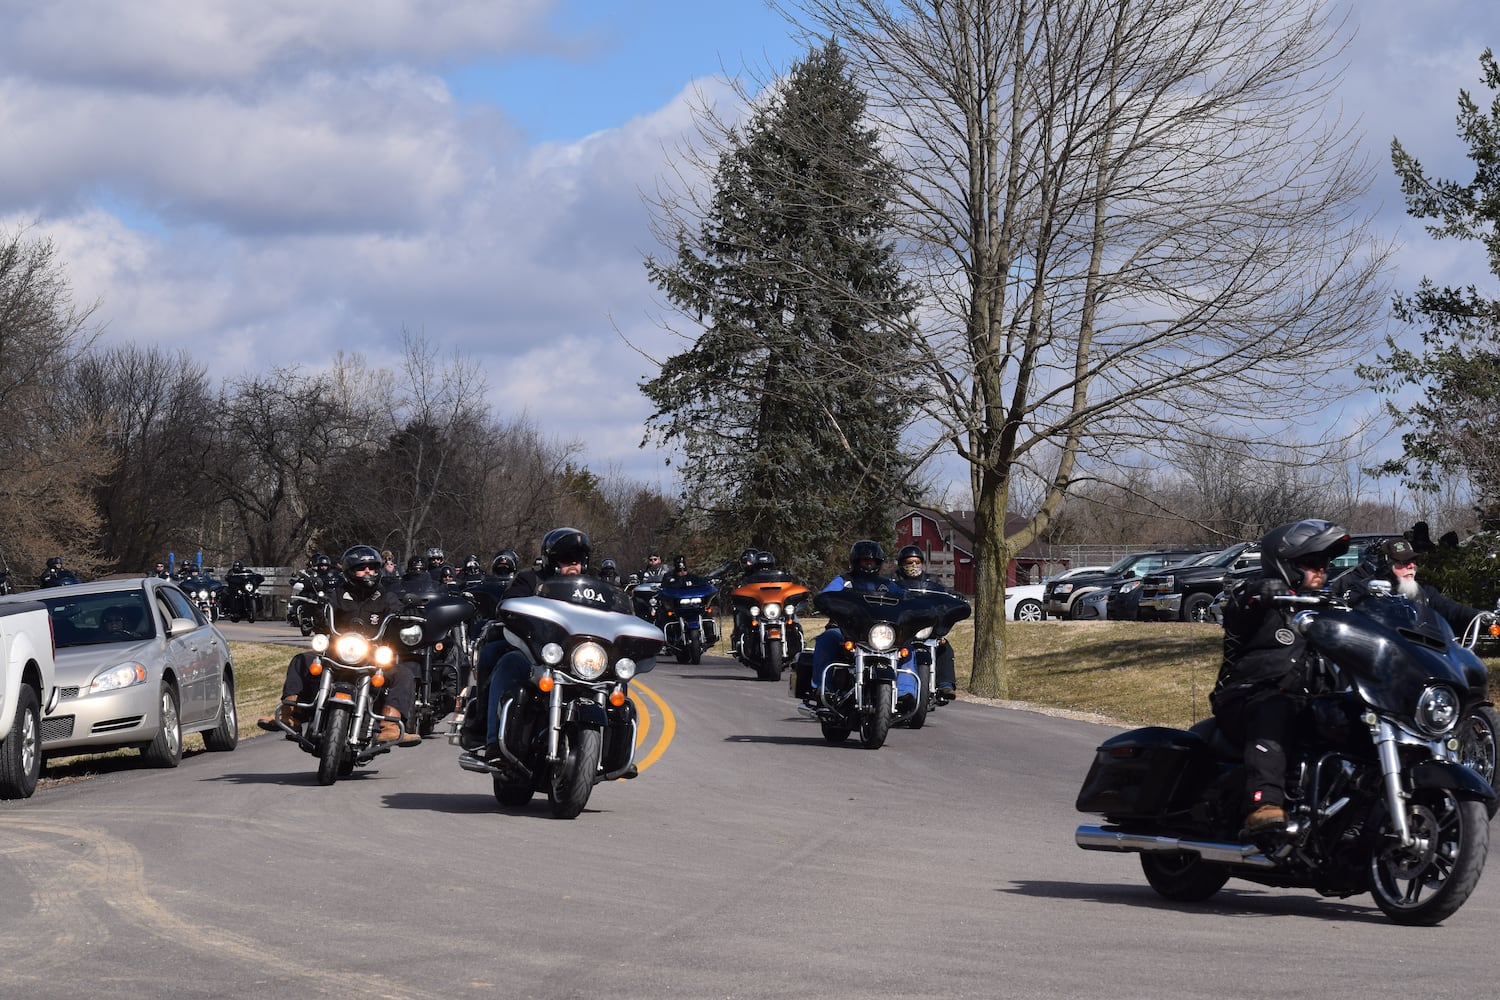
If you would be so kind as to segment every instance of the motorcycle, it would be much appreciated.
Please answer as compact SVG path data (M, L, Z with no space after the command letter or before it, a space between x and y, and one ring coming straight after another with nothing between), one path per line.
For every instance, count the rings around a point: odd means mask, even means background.
M379 726L389 718L377 711L374 703L385 680L385 670L395 668L402 658L402 646L407 653L423 651L439 641L474 612L471 604L462 598L440 598L427 604L419 613L401 612L385 616L372 638L357 632L337 632L333 627L331 606L326 606L310 647L319 655L309 670L320 684L311 704L300 703L297 711L311 714L304 725L291 726L278 722L279 728L305 751L318 758L318 783L327 786L391 749L393 743L378 741Z
M470 605L470 615L455 624L450 632L421 647L414 665L416 673L413 723L418 734L424 737L431 735L439 722L456 710L461 692L469 677L471 665L468 626L477 610L466 595L452 594L438 582L433 579L428 587L403 586L400 596L403 609L415 616L422 616L426 607L438 600L462 600Z
M926 639L970 616L969 604L954 594L930 591L870 591L849 589L820 592L812 602L843 633L845 657L831 661L823 670L818 686L812 686L813 652L805 651L798 656L793 677L793 695L802 699L799 710L819 720L826 742L840 745L857 729L864 747L876 750L885 743L891 725L909 720L925 708L921 677L914 668L904 666L912 644ZM903 705L897 705L896 690L899 673L912 676L918 694Z
M238 622L243 618L252 625L256 620L259 597L259 584L252 578L241 581L226 581L219 595L219 604L223 615L229 618L231 622Z
M608 583L590 577L557 577L541 584L535 596L506 599L497 610L511 643L526 653L533 664L529 681L499 708L500 760L487 760L470 751L460 754L459 763L467 771L491 774L496 802L508 808L524 806L538 791L546 791L554 818L572 819L584 809L596 782L635 777L636 710L628 695L630 679L650 670L666 639L661 630L633 614L629 597ZM449 742L459 743L463 725L455 723ZM482 712L487 708L474 698L465 711Z
M292 578L291 595L288 599L287 620L288 624L298 628L303 636L311 635L323 618L323 609L327 606L329 598L329 581L319 573L299 573Z
M740 663L754 669L761 681L775 681L781 678L785 663L794 661L803 650L805 634L797 617L797 607L809 598L808 588L789 579L782 580L754 580L742 583L730 591L730 603L739 629L734 652Z
M224 583L211 577L201 571L183 578L178 585L209 621L217 621L221 616L220 594L224 587Z
M936 670L940 649L947 644L947 635L955 624L968 616L964 614L947 620L934 627L928 636L917 639L913 644L914 657L920 684L916 707L905 720L905 726L910 729L919 729L923 727L929 713L952 700L952 694L938 692ZM948 594L948 591L922 591L908 587L908 593L937 593Z
M1497 766L1500 766L1500 718L1483 685L1486 677L1478 679L1481 686L1481 700L1460 723L1460 761L1472 768L1494 787L1496 780ZM1500 600L1495 610L1487 615L1477 616L1470 622L1461 640L1462 645L1472 650L1485 638L1492 642L1500 638Z
M1484 667L1431 609L1391 595L1388 587L1353 604L1328 596L1278 596L1274 603L1297 609L1292 620L1322 669L1310 676L1308 706L1298 726L1302 744L1289 752L1285 831L1250 838L1242 832L1245 774L1241 747L1224 738L1212 717L1184 730L1152 726L1127 732L1101 743L1076 801L1078 811L1104 815L1104 825L1079 825L1074 838L1083 849L1137 853L1147 881L1158 894L1181 903L1211 898L1232 876L1271 886L1311 888L1326 896L1346 897L1368 891L1384 914L1401 925L1434 925L1458 910L1474 890L1484 866L1497 796L1490 784L1460 760L1459 724L1476 702L1473 680Z
M679 664L699 664L706 649L719 641L718 624L712 603L717 590L715 583L701 576L690 574L683 577L666 577L656 586L655 623L666 637L666 652L672 653Z

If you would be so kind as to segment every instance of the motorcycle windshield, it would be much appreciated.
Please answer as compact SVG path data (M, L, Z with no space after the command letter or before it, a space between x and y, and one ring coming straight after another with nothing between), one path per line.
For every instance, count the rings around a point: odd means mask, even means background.
M537 596L512 598L503 602L497 610L507 629L523 639L535 656L543 645L552 642L565 646L574 637L591 637L610 648L612 658L626 656L639 662L654 657L665 643L665 636L659 628L638 618L628 608L628 599L624 599L625 608L621 609L612 597L602 600L596 584L613 589L601 581L576 577L553 581L539 589Z
M884 622L894 625L898 642L905 642L915 637L918 632L927 628L945 632L958 622L968 617L971 611L967 603L956 595L931 591L866 591L847 589L820 593L813 598L814 607L823 612L843 630L865 635L873 625Z
M781 602L783 605L795 603L809 594L808 589L791 579L770 581L751 581L742 583L731 592L734 599L757 603Z
M658 586L657 592L662 599L675 601L692 600L705 600L716 592L716 587L705 578L691 574L685 577L664 579Z
M624 591L599 578L579 575L554 577L541 583L536 592L536 596L579 606L629 615L635 614L629 598Z
M1410 719L1424 688L1433 683L1451 684L1462 697L1469 691L1474 653L1457 644L1447 623L1423 603L1415 603L1400 597L1378 596L1367 598L1351 609L1331 609L1321 612L1305 631L1310 644L1323 653L1350 679L1366 702L1383 711Z

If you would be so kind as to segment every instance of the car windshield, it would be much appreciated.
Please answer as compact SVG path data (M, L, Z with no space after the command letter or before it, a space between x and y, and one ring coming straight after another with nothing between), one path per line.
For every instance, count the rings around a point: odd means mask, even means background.
M108 592L75 596L64 600L45 601L52 621L57 648L104 644L131 643L155 636L154 623L139 590L126 592Z

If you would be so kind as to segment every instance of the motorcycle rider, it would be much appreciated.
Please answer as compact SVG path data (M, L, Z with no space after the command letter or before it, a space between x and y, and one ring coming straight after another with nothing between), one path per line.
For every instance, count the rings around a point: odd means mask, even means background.
M47 559L45 568L38 578L38 585L43 588L54 587L79 582L71 571L65 568L63 557L59 556L54 556Z
M950 589L936 578L926 571L924 553L917 545L906 545L897 554L900 581L909 589L951 593ZM935 694L940 703L950 702L955 698L956 678L954 654L951 644L945 641L939 643L936 649L935 680Z
M468 555L458 576L459 583L464 586L475 584L484 579L484 572L477 554Z
M861 539L851 546L849 557L849 572L842 577L842 586L837 588L831 585L826 589L848 589L889 594L898 598L905 594L905 588L898 580L881 576L881 570L885 562L885 555L879 543L870 539ZM819 689L824 671L833 662L838 660L843 641L842 631L836 626L830 625L815 640L813 654L813 666L810 682L815 693ZM898 705L904 710L907 705L914 704L916 694L914 656L910 652L901 664L902 671L897 674Z
M374 636L385 617L402 610L396 593L381 589L382 558L377 550L367 545L355 545L346 550L341 558L344 585L334 592L330 602L335 630ZM415 677L413 664L402 659L385 671L386 683L379 691L383 720L377 738L382 742L395 741L400 747L421 744L421 736L406 725L414 707ZM308 669L319 654L307 651L293 656L289 663L277 714L258 718L257 725L264 729L279 731L276 722L296 727L299 700L306 706L316 695L318 684Z
M481 676L488 679L485 743L484 754L486 759L502 759L499 743L499 709L506 698L514 695L530 675L531 663L526 653L500 639L486 645L480 653L478 670ZM502 599L534 596L542 583L556 576L579 576L588 568L591 546L588 535L578 529L563 527L548 532L541 541L543 568L522 570L513 578Z
M1435 587L1416 582L1419 554L1413 544L1401 536L1386 539L1372 549L1359 565L1337 578L1330 587L1334 592L1352 598L1360 592L1373 580L1383 580L1392 586L1392 592L1418 603L1425 603L1448 622L1456 635L1462 635L1476 617L1491 614L1448 597Z
M445 554L441 547L434 546L428 548L423 555L427 571L436 578L439 574L445 562Z
M402 582L409 582L415 579L420 575L427 575L427 570L422 556L412 555L407 561L406 567L401 577Z
M164 562L159 561L155 563L151 572L147 574L148 576L163 579L171 579L171 575Z
M638 583L643 585L660 583L667 573L667 568L658 552L653 551L648 554L647 565L638 575Z
M1307 519L1274 527L1260 539L1262 577L1241 581L1230 589L1224 609L1223 662L1210 700L1216 720L1227 738L1243 746L1247 777L1247 814L1244 825L1247 835L1285 830L1285 771L1297 714L1306 702L1304 663L1307 643L1293 623L1294 609L1272 605L1272 599L1280 595L1313 593L1325 590L1329 563L1349 549L1350 537L1343 527L1322 519Z
M616 586L620 585L620 575L616 563L613 559L604 559L599 566L598 577L606 582Z

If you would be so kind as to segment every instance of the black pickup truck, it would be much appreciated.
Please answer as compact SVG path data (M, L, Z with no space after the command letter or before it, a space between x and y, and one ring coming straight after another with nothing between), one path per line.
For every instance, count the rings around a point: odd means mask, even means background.
M1085 612L1078 599L1101 589L1107 592L1111 587L1133 578L1138 578L1167 566L1174 565L1198 554L1198 550L1174 550L1135 553L1122 559L1104 571L1097 574L1083 575L1049 583L1044 596L1044 609L1050 617L1070 619L1098 615L1096 610Z
M1259 567L1259 549L1257 544L1248 542L1228 546L1211 558L1188 566L1166 568L1149 574L1142 580L1138 619L1146 621L1210 621L1210 605L1223 588L1225 577L1230 574Z

